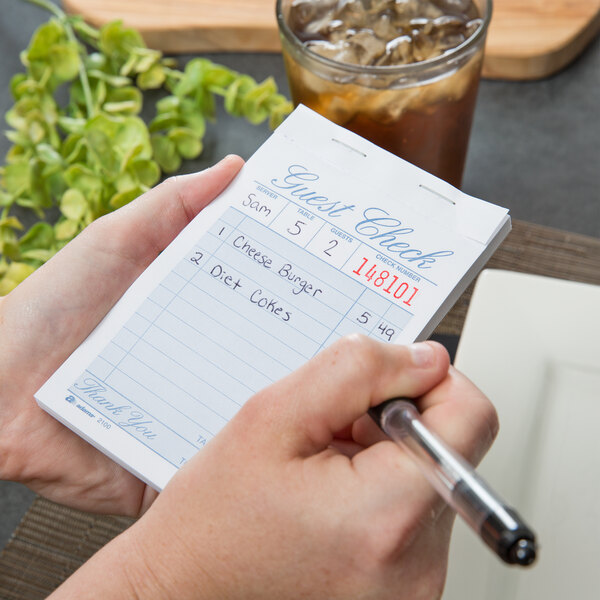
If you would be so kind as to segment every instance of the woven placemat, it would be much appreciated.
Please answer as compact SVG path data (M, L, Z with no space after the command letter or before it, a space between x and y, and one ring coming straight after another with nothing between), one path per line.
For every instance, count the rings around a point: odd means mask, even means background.
M91 515L58 505L37 497L0 556L0 599L5 600L38 600L44 598L99 549L131 524L131 519ZM532 273L600 285L600 239L565 232L540 226L517 221L513 223L513 230L489 262L486 267ZM459 335L463 325L473 288L472 283L435 331L439 334Z
M71 574L98 550L130 525L134 521L124 517L101 516L85 513L56 504L41 497L37 497L17 528L8 544L0 556L0 599L5 600L37 600L45 598Z

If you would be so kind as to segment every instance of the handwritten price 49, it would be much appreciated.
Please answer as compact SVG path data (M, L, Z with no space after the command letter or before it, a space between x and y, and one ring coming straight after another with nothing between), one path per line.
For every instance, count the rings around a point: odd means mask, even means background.
M376 263L369 264L369 260L363 257L361 266L351 272L359 276L364 276L374 287L383 289L381 290L390 295L396 300L402 300L402 303L410 307L413 300L419 291L419 289L400 279L397 275L393 275L387 270L379 270Z

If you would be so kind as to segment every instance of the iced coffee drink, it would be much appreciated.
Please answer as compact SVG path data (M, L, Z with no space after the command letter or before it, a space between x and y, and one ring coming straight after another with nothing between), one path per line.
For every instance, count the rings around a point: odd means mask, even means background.
M484 41L491 10L491 0L278 0L277 11L285 63L293 101L304 104L328 118L458 187L461 182L482 62Z

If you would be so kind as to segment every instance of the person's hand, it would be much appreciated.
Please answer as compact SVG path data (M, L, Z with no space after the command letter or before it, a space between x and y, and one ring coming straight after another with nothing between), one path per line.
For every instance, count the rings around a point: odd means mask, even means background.
M37 406L33 394L87 336L134 280L200 210L225 188L240 169L242 161L239 157L228 157L212 168L196 174L171 178L125 207L94 222L51 260L0 301L0 478L22 482L52 500L84 510L135 516L144 511L156 496L155 492L46 413Z
M365 414L368 408L394 396L416 397L426 424L469 460L476 464L491 444L497 429L496 413L488 400L463 376L450 367L447 354L439 344L426 343L409 346L384 345L357 335L334 344L299 370L250 399L228 425L176 474L147 513L132 527L106 547L60 588L55 597L158 598L229 600L360 599L429 600L440 597L443 586L453 516L412 461L398 446L386 439ZM92 592L85 593L86 581L96 581ZM106 572L113 574L112 580L99 583Z

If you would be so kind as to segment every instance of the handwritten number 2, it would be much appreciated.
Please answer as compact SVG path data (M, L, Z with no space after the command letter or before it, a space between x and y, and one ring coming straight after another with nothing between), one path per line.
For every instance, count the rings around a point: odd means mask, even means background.
M291 235L298 235L302 232L301 225L307 224L304 222L299 220L297 220L293 227L297 230L294 231L290 228L287 229L287 232Z
M331 253L332 250L337 246L339 242L336 240L330 240L329 244L331 245L323 251L328 256L332 256Z

